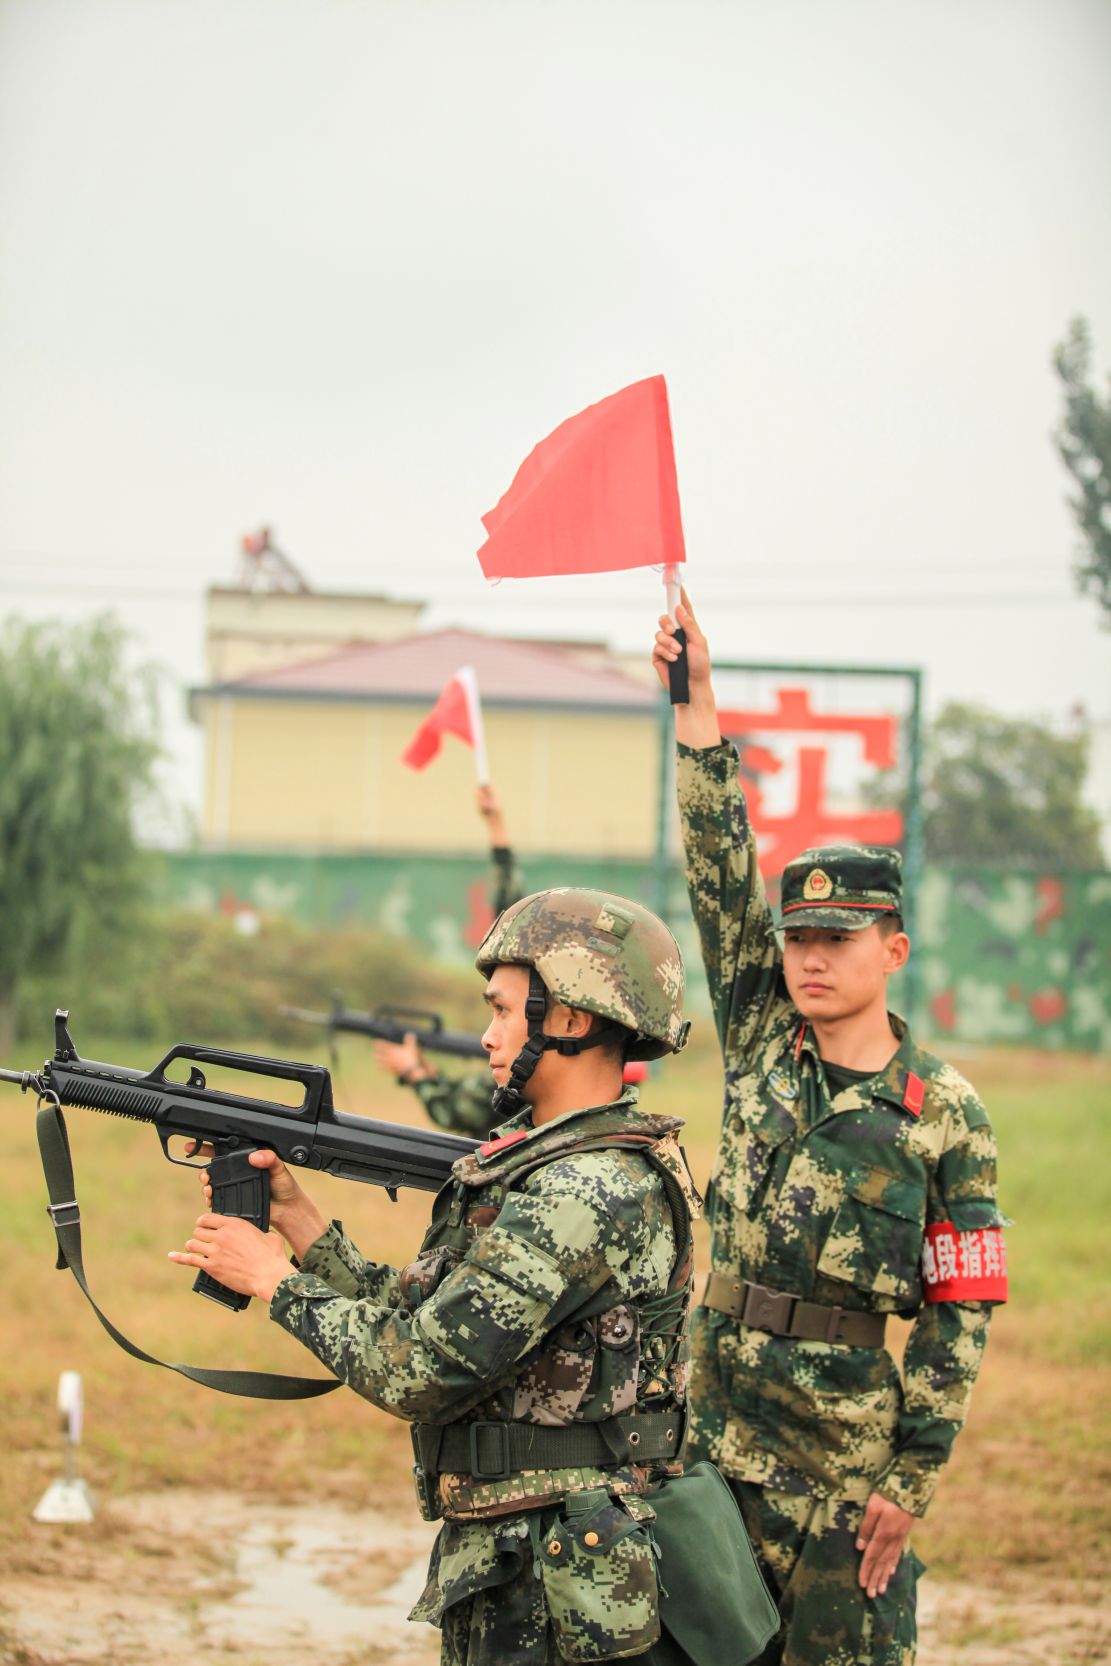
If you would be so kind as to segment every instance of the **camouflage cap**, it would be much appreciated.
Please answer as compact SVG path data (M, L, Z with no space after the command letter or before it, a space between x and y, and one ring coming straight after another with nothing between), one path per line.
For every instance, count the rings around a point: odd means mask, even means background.
M902 913L901 854L893 848L841 845L809 849L786 865L782 873L780 915L773 929L782 930L793 926L845 930L861 929L879 920Z
M682 1020L684 973L681 953L674 937L662 920L638 903L598 890L583 888L556 888L525 897L499 915L476 955L476 967L488 978L499 963L533 966L555 1001L599 1016L633 1031L634 1039L626 1050L626 1058L653 1059L682 1048L690 1026Z

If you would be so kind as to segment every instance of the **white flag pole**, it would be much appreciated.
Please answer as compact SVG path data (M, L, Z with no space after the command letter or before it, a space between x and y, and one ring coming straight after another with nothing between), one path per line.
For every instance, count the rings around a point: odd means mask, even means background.
M666 604L666 609L674 622L677 608L680 601L680 581L678 568L677 564L668 564L663 567L663 579L665 588Z
M489 772L482 711L476 675L473 666L464 666L457 674L464 689L474 744L476 779L479 786L489 785Z

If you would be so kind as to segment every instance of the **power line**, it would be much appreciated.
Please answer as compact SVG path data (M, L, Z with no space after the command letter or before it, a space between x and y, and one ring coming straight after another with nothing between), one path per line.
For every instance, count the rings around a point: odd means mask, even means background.
M910 606L947 608L1039 606L1071 604L1083 598L1058 591L1012 593L996 590L981 594L955 591L947 594L893 593L885 597L846 594L822 595L791 593L778 596L760 596L750 592L729 596L703 588L698 592L700 609L730 607L749 609L775 607L817 609L841 608L880 610ZM66 584L60 588L56 582L10 583L0 579L0 593L56 594L57 599L113 597L175 605L202 603L204 589L160 589L119 584ZM427 606L478 602L483 591L440 591L422 599ZM628 604L629 592L601 593L591 590L589 599L592 606ZM550 594L544 598L546 606L556 605ZM526 605L523 594L516 606Z
M43 564L86 571L89 567L104 571L112 564L122 573L149 568L148 556L64 551L9 550L0 552L0 562L7 570L20 565L37 573ZM940 564L928 557L904 565L903 571L924 568L931 574L989 577L998 575L1012 578L1019 569L1028 577L1060 576L1063 567L1057 562L1047 562L1039 566L1023 565L1014 561ZM836 563L838 572L854 571L863 573L890 572L892 563L887 555L845 561L838 556ZM778 574L828 573L831 560L776 560L775 567ZM700 561L692 564L692 574L703 575L726 572L732 574L737 571L737 561ZM754 557L749 565L768 565L759 557Z

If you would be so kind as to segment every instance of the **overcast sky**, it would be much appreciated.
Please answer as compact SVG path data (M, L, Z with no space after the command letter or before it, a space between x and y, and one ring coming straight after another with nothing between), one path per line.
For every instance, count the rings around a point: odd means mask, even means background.
M1101 383L1111 360L1111 5L1101 0L266 0L0 0L0 611L74 620L111 607L167 670L171 791L197 803L200 745L174 686L203 680L202 589L233 578L240 535L266 522L315 585L429 598L429 623L646 642L660 602L652 574L486 588L475 559L481 520L534 442L572 412L633 380L662 370L669 383L692 588L721 655L922 664L930 708L957 697L1063 721L1076 703L1111 724L1111 639L1069 579L1075 537L1050 436L1061 403L1049 356L1076 312L1092 321ZM1111 775L1094 790L1111 807Z

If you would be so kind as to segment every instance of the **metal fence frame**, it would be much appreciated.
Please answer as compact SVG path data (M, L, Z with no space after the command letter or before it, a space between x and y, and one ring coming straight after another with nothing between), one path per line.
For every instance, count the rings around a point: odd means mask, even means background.
M915 938L918 893L924 869L924 831L921 796L923 687L925 678L921 668L902 666L848 666L797 662L715 661L715 668L721 671L794 676L883 677L902 680L908 686L910 698L907 716L907 796L904 825L903 864L905 885L903 917L910 937ZM659 706L659 792L655 862L657 912L666 920L671 912L668 878L672 865L668 847L670 808L674 792L674 741L672 709L667 691L661 687ZM912 1022L917 1023L922 1015L922 984L920 967L912 953L905 972L906 1005Z

